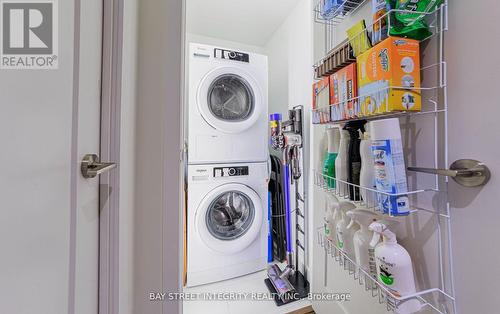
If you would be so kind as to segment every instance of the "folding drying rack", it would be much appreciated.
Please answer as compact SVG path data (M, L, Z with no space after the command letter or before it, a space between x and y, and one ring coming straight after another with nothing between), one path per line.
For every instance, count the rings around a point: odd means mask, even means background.
M453 273L453 260L450 204L448 198L448 177L443 177L436 174L432 184L424 188L417 187L409 181L410 191L401 194L409 197L411 210L410 216L425 212L435 215L436 221L437 244L439 264L439 285L402 297L397 297L391 294L386 287L361 268L330 240L324 236L323 227L317 229L318 242L324 249L326 255L330 256L380 302L387 304L387 310L395 312L400 304L411 299L418 299L433 312L444 314L457 314ZM392 86L387 88L418 90L422 95L422 112L398 112L338 121L323 122L319 124L331 125L356 120L371 120L405 116L407 122L426 117L433 120L433 127L434 160L433 169L448 167L448 108L447 97L446 64L444 56L444 36L448 28L448 0L444 1L434 12L421 12L433 34L421 41L421 46L434 48L437 56L430 62L426 59L420 68L423 79L421 88L411 88L399 86ZM321 73L318 68L322 66L328 58L335 54L336 28L348 17L358 10L368 0L346 0L333 12L326 17L322 15L323 0L318 0L314 8L315 22L324 25L324 57L314 64L315 74ZM332 193L340 198L349 200L349 189L371 195L367 200L354 201L357 207L380 212L376 201L378 193L393 196L399 196L399 194L385 193L369 187L364 187L324 175L320 169L313 171L313 183L326 193ZM406 12L401 10L391 10L371 24L367 24L365 29L350 40L354 41L358 37L373 31L374 27L382 30L381 24L383 19L387 18L390 29L389 15L395 12ZM339 103L313 109L311 114L329 114L331 105L340 105L371 95L361 95ZM435 196L439 201L429 206L420 206L418 200L422 194L426 198ZM326 274L327 260L324 261L324 270ZM415 179L423 178L419 176Z

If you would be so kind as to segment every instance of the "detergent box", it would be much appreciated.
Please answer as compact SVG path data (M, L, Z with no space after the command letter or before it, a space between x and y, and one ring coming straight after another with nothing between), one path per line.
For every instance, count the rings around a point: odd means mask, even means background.
M312 124L318 124L330 122L330 97L329 78L325 77L313 85L313 93L312 106L313 110L312 115Z
M352 118L358 117L360 110L358 99L356 99L357 95L357 76L356 63L349 64L330 76L330 93L331 113L331 120L334 121L344 120Z
M357 57L358 85L359 100L361 108L361 115L366 116L401 111L421 111L421 105L420 80L420 65L419 42L415 40L396 37L389 37Z

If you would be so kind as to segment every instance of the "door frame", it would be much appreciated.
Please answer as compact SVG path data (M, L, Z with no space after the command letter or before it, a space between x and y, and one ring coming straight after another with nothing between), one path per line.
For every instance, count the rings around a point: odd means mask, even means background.
M99 207L100 211L99 244L99 314L119 314L119 308L119 206L120 186L120 154L122 75L123 27L124 0L103 0L102 62L102 71L101 80L102 84L101 105L101 127L100 154L101 160L109 160L115 162L118 166L115 170L100 176L99 189Z

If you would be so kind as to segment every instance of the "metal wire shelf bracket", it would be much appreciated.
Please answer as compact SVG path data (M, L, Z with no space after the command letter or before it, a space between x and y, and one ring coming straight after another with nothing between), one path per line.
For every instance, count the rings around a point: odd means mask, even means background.
M449 177L440 178L437 174L433 182L429 182L430 187L414 189L401 194L394 194L378 191L374 188L361 186L324 175L321 171L313 171L313 184L325 192L352 202L358 207L379 212L376 195L387 195L391 196L408 195L410 202L410 216L418 215L422 212L437 216L436 230L439 280L433 285L437 287L401 297L393 296L384 285L379 282L367 271L362 269L329 239L324 236L323 227L317 229L318 244L325 249L324 271L326 281L327 262L326 258L330 256L381 303L386 304L388 311L395 311L399 305L411 299L417 299L431 312L446 314L458 314L455 296L452 243L451 208L448 196ZM421 75L424 79L422 87L417 88L410 86L392 86L387 88L400 88L414 91L422 94L422 111L389 112L381 115L360 116L344 120L331 121L331 107L358 101L362 98L371 95L362 95L333 104L314 109L311 116L318 115L328 116L322 121L313 121L313 125L324 124L336 124L354 120L371 120L398 117L426 117L433 119L434 135L431 139L434 149L434 158L432 167L436 169L449 166L448 145L448 126L447 65L444 53L444 42L445 34L448 29L448 0L443 0L442 4L432 12L420 12L429 26L432 35L420 41L423 49L427 47L425 62L421 67ZM345 0L345 6L336 7L327 15L323 14L323 0L317 0L314 9L315 22L322 24L325 28L324 57L313 65L316 70L335 50L337 42L345 45L344 35L336 42L336 27L365 4L367 0ZM381 23L386 19L389 30L391 21L388 15L395 12L410 12L401 10L391 10L372 23L366 25L365 29L348 41L352 44L356 37L378 30L382 30ZM419 204L419 196L429 193L439 194L440 201L427 208ZM312 127L313 132L322 129ZM428 78L432 78L430 86Z
M442 18L440 17L447 14L447 8L447 4L444 4L430 12L420 12L414 11L393 9L389 10L371 23L367 23L364 29L340 44L344 45L346 41L352 46L359 44L360 40L359 39L367 34L372 34L376 33L378 38L383 38L387 36L387 33L382 33L391 28L391 20L390 15L396 13L418 14L426 19L431 34L427 37L418 41L421 43L431 40L432 38L439 37L442 32L447 30L447 17ZM316 18L315 20L325 25L325 56L316 62L313 66L315 70L323 64L329 57L331 53L337 49L335 38L335 27L342 22L344 18L354 13L365 1L361 2L358 7L348 12L344 15L330 19L323 18L323 19L318 18L318 14L321 18L321 11L318 12L323 2L320 0L316 6L315 12ZM388 27L386 28L382 27L382 23L387 23Z
M401 304L414 299L418 300L421 304L422 308L429 307L437 313L444 314L449 314L446 310L440 308L430 300L436 297L438 300L445 299L451 302L455 302L455 298L439 288L434 288L421 291L400 297L393 295L384 285L377 281L372 274L368 270L361 267L354 261L341 249L336 246L333 241L324 236L324 227L320 227L316 229L317 234L318 244L325 249L325 252L329 255L356 281L365 288L365 291L369 291L373 297L377 297L379 304L386 304L387 310L395 312Z
M379 209L378 196L383 195L393 197L408 196L411 202L411 197L423 194L441 192L433 187L429 188L413 190L402 193L390 193L377 190L375 187L366 187L328 176L317 171L313 171L314 181L314 185L322 189L324 192L329 193L340 199L347 200L355 204L358 209L362 209L371 210L380 214L385 214ZM419 211L422 211L438 215L449 220L449 216L432 209L414 206L410 206L409 214L415 213ZM390 214L386 214L384 215L391 216Z
M342 22L345 18L354 13L365 3L369 0L344 0L339 3L325 14L324 0L317 0L314 7L315 19L316 23L333 24L338 24Z

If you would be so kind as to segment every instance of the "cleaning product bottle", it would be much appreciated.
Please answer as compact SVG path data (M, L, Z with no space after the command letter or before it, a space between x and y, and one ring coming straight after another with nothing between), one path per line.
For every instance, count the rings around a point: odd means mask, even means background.
M324 232L325 236L331 241L334 241L334 236L336 233L336 225L337 221L340 217L339 216L339 210L338 212L339 203L338 199L330 193L326 195L325 208L325 213Z
M409 254L406 249L397 243L396 236L384 223L378 221L370 224L369 228L374 234L370 245L375 248L375 256L377 271L377 277L378 281L388 288L389 291L396 297L403 297L416 292L412 262ZM417 299L411 299L399 305L395 312L399 314L407 314L416 312L420 310L422 305ZM383 242L379 244L380 236L383 236Z
M359 131L364 132L364 125L366 122L364 119L359 121L353 121L347 123L345 129L349 132L350 138L348 150L348 182L355 185L349 185L349 199L353 201L359 201L361 198L359 186L360 184L361 158L360 151L360 142Z
M347 182L348 176L348 152L350 137L348 130L340 129L340 140L339 151L337 157L335 161L335 167L336 179L341 181ZM339 195L344 196L348 193L347 185L337 180L337 192Z
M380 216L371 211L365 210L353 210L346 213L349 218L351 218L351 224L359 224L360 229L354 233L353 238L353 242L355 259L356 263L360 268L369 273L370 269L370 259L369 252L371 239L372 241L373 234L368 228L372 222L379 220ZM361 283L364 279L364 276L361 276Z
M328 149L327 156L324 161L323 172L329 188L335 188L336 184L335 179L336 175L335 168L335 161L338 155L340 142L340 131L337 127L327 128Z
M327 140L327 131L325 130L320 139L319 144L317 147L315 169L318 172L323 172L324 163L327 157L328 152L327 145L328 145Z
M336 227L337 245L338 248L346 253L348 257L354 260L354 247L352 241L352 237L353 232L348 230L347 226L348 226L350 222L350 218L346 215L347 211L355 209L357 207L353 203L346 201L342 201L339 203L340 219L337 223Z
M367 188L376 189L375 183L374 168L374 162L371 147L372 145L371 140L370 127L370 123L365 124L365 133L362 134L362 138L360 144L361 165L360 178L360 186ZM376 193L366 189L361 189L360 193L364 203L366 207L370 208L376 206Z
M379 209L384 212L393 216L408 215L409 211L408 197L402 194L408 192L407 187L406 170L399 121L397 118L390 119L371 121L372 152L374 160L376 190L392 194L399 194L396 196L378 193L378 197Z

